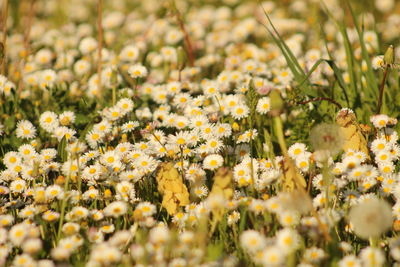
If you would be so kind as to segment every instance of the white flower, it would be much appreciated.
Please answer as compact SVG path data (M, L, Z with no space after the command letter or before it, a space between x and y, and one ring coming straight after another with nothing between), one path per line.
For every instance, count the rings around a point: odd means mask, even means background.
M26 224L20 223L21 224L17 224L12 227L9 232L9 239L12 243L13 244L17 246L21 245L25 239L28 235L28 230L29 230Z
M339 267L360 267L362 266L360 261L356 256L352 255L348 255L344 257L338 262Z
M75 63L73 68L74 68L75 73L79 75L83 75L89 72L91 67L91 65L89 61L84 59L80 59L82 60L79 60Z
M73 123L74 123L75 119L75 113L71 111L64 111L63 113L59 115L59 120L60 124L64 126L68 126Z
M254 230L246 230L241 234L240 239L241 246L246 250L252 253L259 251L265 247L266 243L265 237L258 232Z
M11 181L10 188L11 192L18 193L19 193L23 192L26 188L26 182L24 180L20 179L19 179L17 180L16 180L12 182Z
M256 111L260 113L261 114L266 114L269 110L270 112L270 98L268 97L264 97L260 99L259 99L256 107Z
M239 104L234 108L232 109L231 114L233 118L239 120L248 116L250 111L247 105L243 104Z
M275 246L271 246L264 249L263 254L262 260L263 266L282 266L284 259L285 261L285 256L280 248Z
M375 6L379 11L384 13L389 12L393 9L395 5L395 1L393 0L375 0Z
M300 237L298 233L294 230L290 228L285 228L281 230L276 234L277 242L278 247L287 253L289 253L297 249L300 245Z
M152 204L149 202L142 202L138 204L135 210L135 211L137 210L141 212L142 216L147 217L147 216L151 216L156 213L156 206Z
M87 38L82 39L79 45L79 49L82 53L83 54L88 54L97 49L97 41L92 37L85 37Z
M163 244L167 242L170 238L169 228L163 225L162 225L160 226L155 227L150 231L149 236L149 241L154 244Z
M222 156L218 154L211 154L206 157L203 162L203 166L205 169L214 170L222 166L223 162L224 161Z
M47 112L42 113L39 120L39 123L42 128L48 132L53 132L53 130L59 126L59 124L58 117L56 113L49 111L45 111Z
M304 253L304 257L308 262L317 263L323 259L326 256L324 250L323 250L320 248L315 247L311 247L311 248L306 249Z
M302 143L296 143L292 145L291 145L288 150L288 153L291 158L295 159L299 156L305 152L306 152L306 145Z
M360 257L363 264L361 265L364 267L381 267L385 262L385 256L381 249L377 248L367 247L360 252Z
M39 79L40 87L43 89L47 89L48 87L52 87L56 81L57 77L57 75L55 71L51 69L47 69L42 71L41 70Z
M129 67L128 70L129 75L133 78L139 78L146 77L148 73L146 67L140 64L136 64L134 65Z
M212 97L217 95L219 91L219 85L215 82L209 82L203 87L203 91L205 96Z
M137 47L133 45L128 45L123 48L120 53L119 56L121 60L126 61L132 62L136 61L139 56L139 51L138 47Z
M16 134L18 138L26 139L30 139L35 137L36 135L36 129L30 121L26 120L21 120L23 121L19 121L17 125Z
M378 56L377 56L372 59L372 67L375 69L379 69L383 67L384 65L384 56L382 55Z
M126 203L122 201L116 201L111 203L104 209L104 213L106 216L113 217L117 218L118 217L125 214L126 213L128 208Z

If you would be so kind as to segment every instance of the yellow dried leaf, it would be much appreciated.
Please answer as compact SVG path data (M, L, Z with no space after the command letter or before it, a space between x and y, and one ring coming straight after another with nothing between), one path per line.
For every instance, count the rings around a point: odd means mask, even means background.
M217 172L214 177L214 181L212 189L210 193L210 195L218 194L222 194L226 200L231 200L233 196L233 195L232 172L227 168L220 168Z
M225 200L231 200L234 192L232 180L233 180L233 176L232 171L225 167L221 167L216 173L213 180L214 180L213 186L209 196L211 198L215 197L216 198L222 197ZM213 225L219 222L222 218L225 212L224 208L216 208L212 210L213 216Z
M177 213L180 206L185 206L189 204L189 194L187 189L185 185L182 180L182 177L171 161L166 163L162 163L156 177L158 184L158 191L162 194L163 198L162 205L167 211L171 216Z
M358 123L355 114L351 110L347 109L342 109L338 114L336 120L337 124L339 125L342 132L345 140L342 147L345 152L351 149L356 151L360 151L365 153L369 160L369 152L366 139L363 134L362 129Z
M289 191L293 191L295 187L296 184L303 187L306 187L306 183L304 178L295 165L292 159L291 159L287 156L285 156L283 161L282 164L282 169L283 173L282 174L281 179L283 182L283 186L284 190Z

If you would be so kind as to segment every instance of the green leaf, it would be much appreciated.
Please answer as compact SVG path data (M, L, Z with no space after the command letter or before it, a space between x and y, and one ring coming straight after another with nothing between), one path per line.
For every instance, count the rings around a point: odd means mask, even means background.
M76 115L75 123L79 125L86 124L90 122L90 119L88 115L80 114L79 113L77 114Z
M60 157L62 162L65 162L67 159L67 155L68 157L66 149L67 141L65 136L64 136L59 143L57 148L58 154Z
M209 244L207 247L207 260L212 261L218 260L222 256L224 249L224 243L221 241L218 242L213 244Z
M378 86L375 75L373 70L371 61L364 39L364 32L361 28L358 23L357 18L348 0L346 0L346 2L349 8L355 27L359 37L359 41L361 46L362 56L363 60L366 62L367 66L367 70L365 74L365 77L367 81L367 87L372 95L372 96L376 97L378 93Z
M295 79L298 84L301 84L300 87L303 91L303 93L312 97L317 97L317 92L312 87L305 73L297 59L279 33L273 24L269 16L263 8L264 14L266 17L273 30L273 32L269 29L267 25L262 24L266 29L274 41L281 51L287 63L289 68L293 74ZM305 80L307 82L302 82Z

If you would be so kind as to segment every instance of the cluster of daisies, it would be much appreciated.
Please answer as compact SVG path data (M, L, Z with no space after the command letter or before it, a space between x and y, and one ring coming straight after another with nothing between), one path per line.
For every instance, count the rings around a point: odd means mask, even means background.
M32 11L23 3L13 14L21 11L22 20L32 20L28 31L18 32L20 22L10 15L7 25L6 70L0 78L0 266L28 266L39 267L66 266L294 266L303 267L324 266L333 263L340 267L383 266L400 266L400 240L396 237L400 227L400 185L398 181L398 161L400 157L396 119L383 114L370 116L370 132L361 127L351 109L340 110L354 116L350 130L332 123L319 125L314 130L302 129L311 138L286 144L284 139L292 134L291 129L278 129L315 108L314 104L293 106L293 99L289 99L298 83L279 45L273 42L263 24L268 24L264 12L268 13L301 69L310 70L309 81L322 91L333 86L337 74L330 64L314 65L322 58L333 58L343 75L343 82L349 86L358 78L362 87L367 87L371 80L364 74L371 70L378 78L386 63L381 53L381 36L386 43L396 41L400 16L391 10L399 6L394 0L380 0L375 3L379 19L371 13L363 14L363 43L355 28L348 27L345 41L333 19L340 20L346 15L337 0L324 2L299 0L288 3L226 0L215 6L196 1L105 1L102 18L103 41L99 45L97 25L92 21L97 1L79 1L37 0ZM322 39L312 30L316 22L309 15L310 8L335 10L332 19L321 23L326 39ZM354 60L360 68L360 77L355 77L349 65L348 44L353 48ZM288 191L285 184L290 178L295 185ZM354 131L350 137L342 136L340 131ZM167 171L161 172L166 163L172 163Z

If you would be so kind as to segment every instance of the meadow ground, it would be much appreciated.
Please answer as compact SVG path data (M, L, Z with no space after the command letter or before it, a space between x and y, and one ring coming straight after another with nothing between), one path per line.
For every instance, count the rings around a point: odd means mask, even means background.
M270 1L242 0L24 0L2 0L0 14L0 266L48 267L57 266L168 266L363 267L400 266L400 155L398 118L400 113L400 2L395 0L282 0Z

